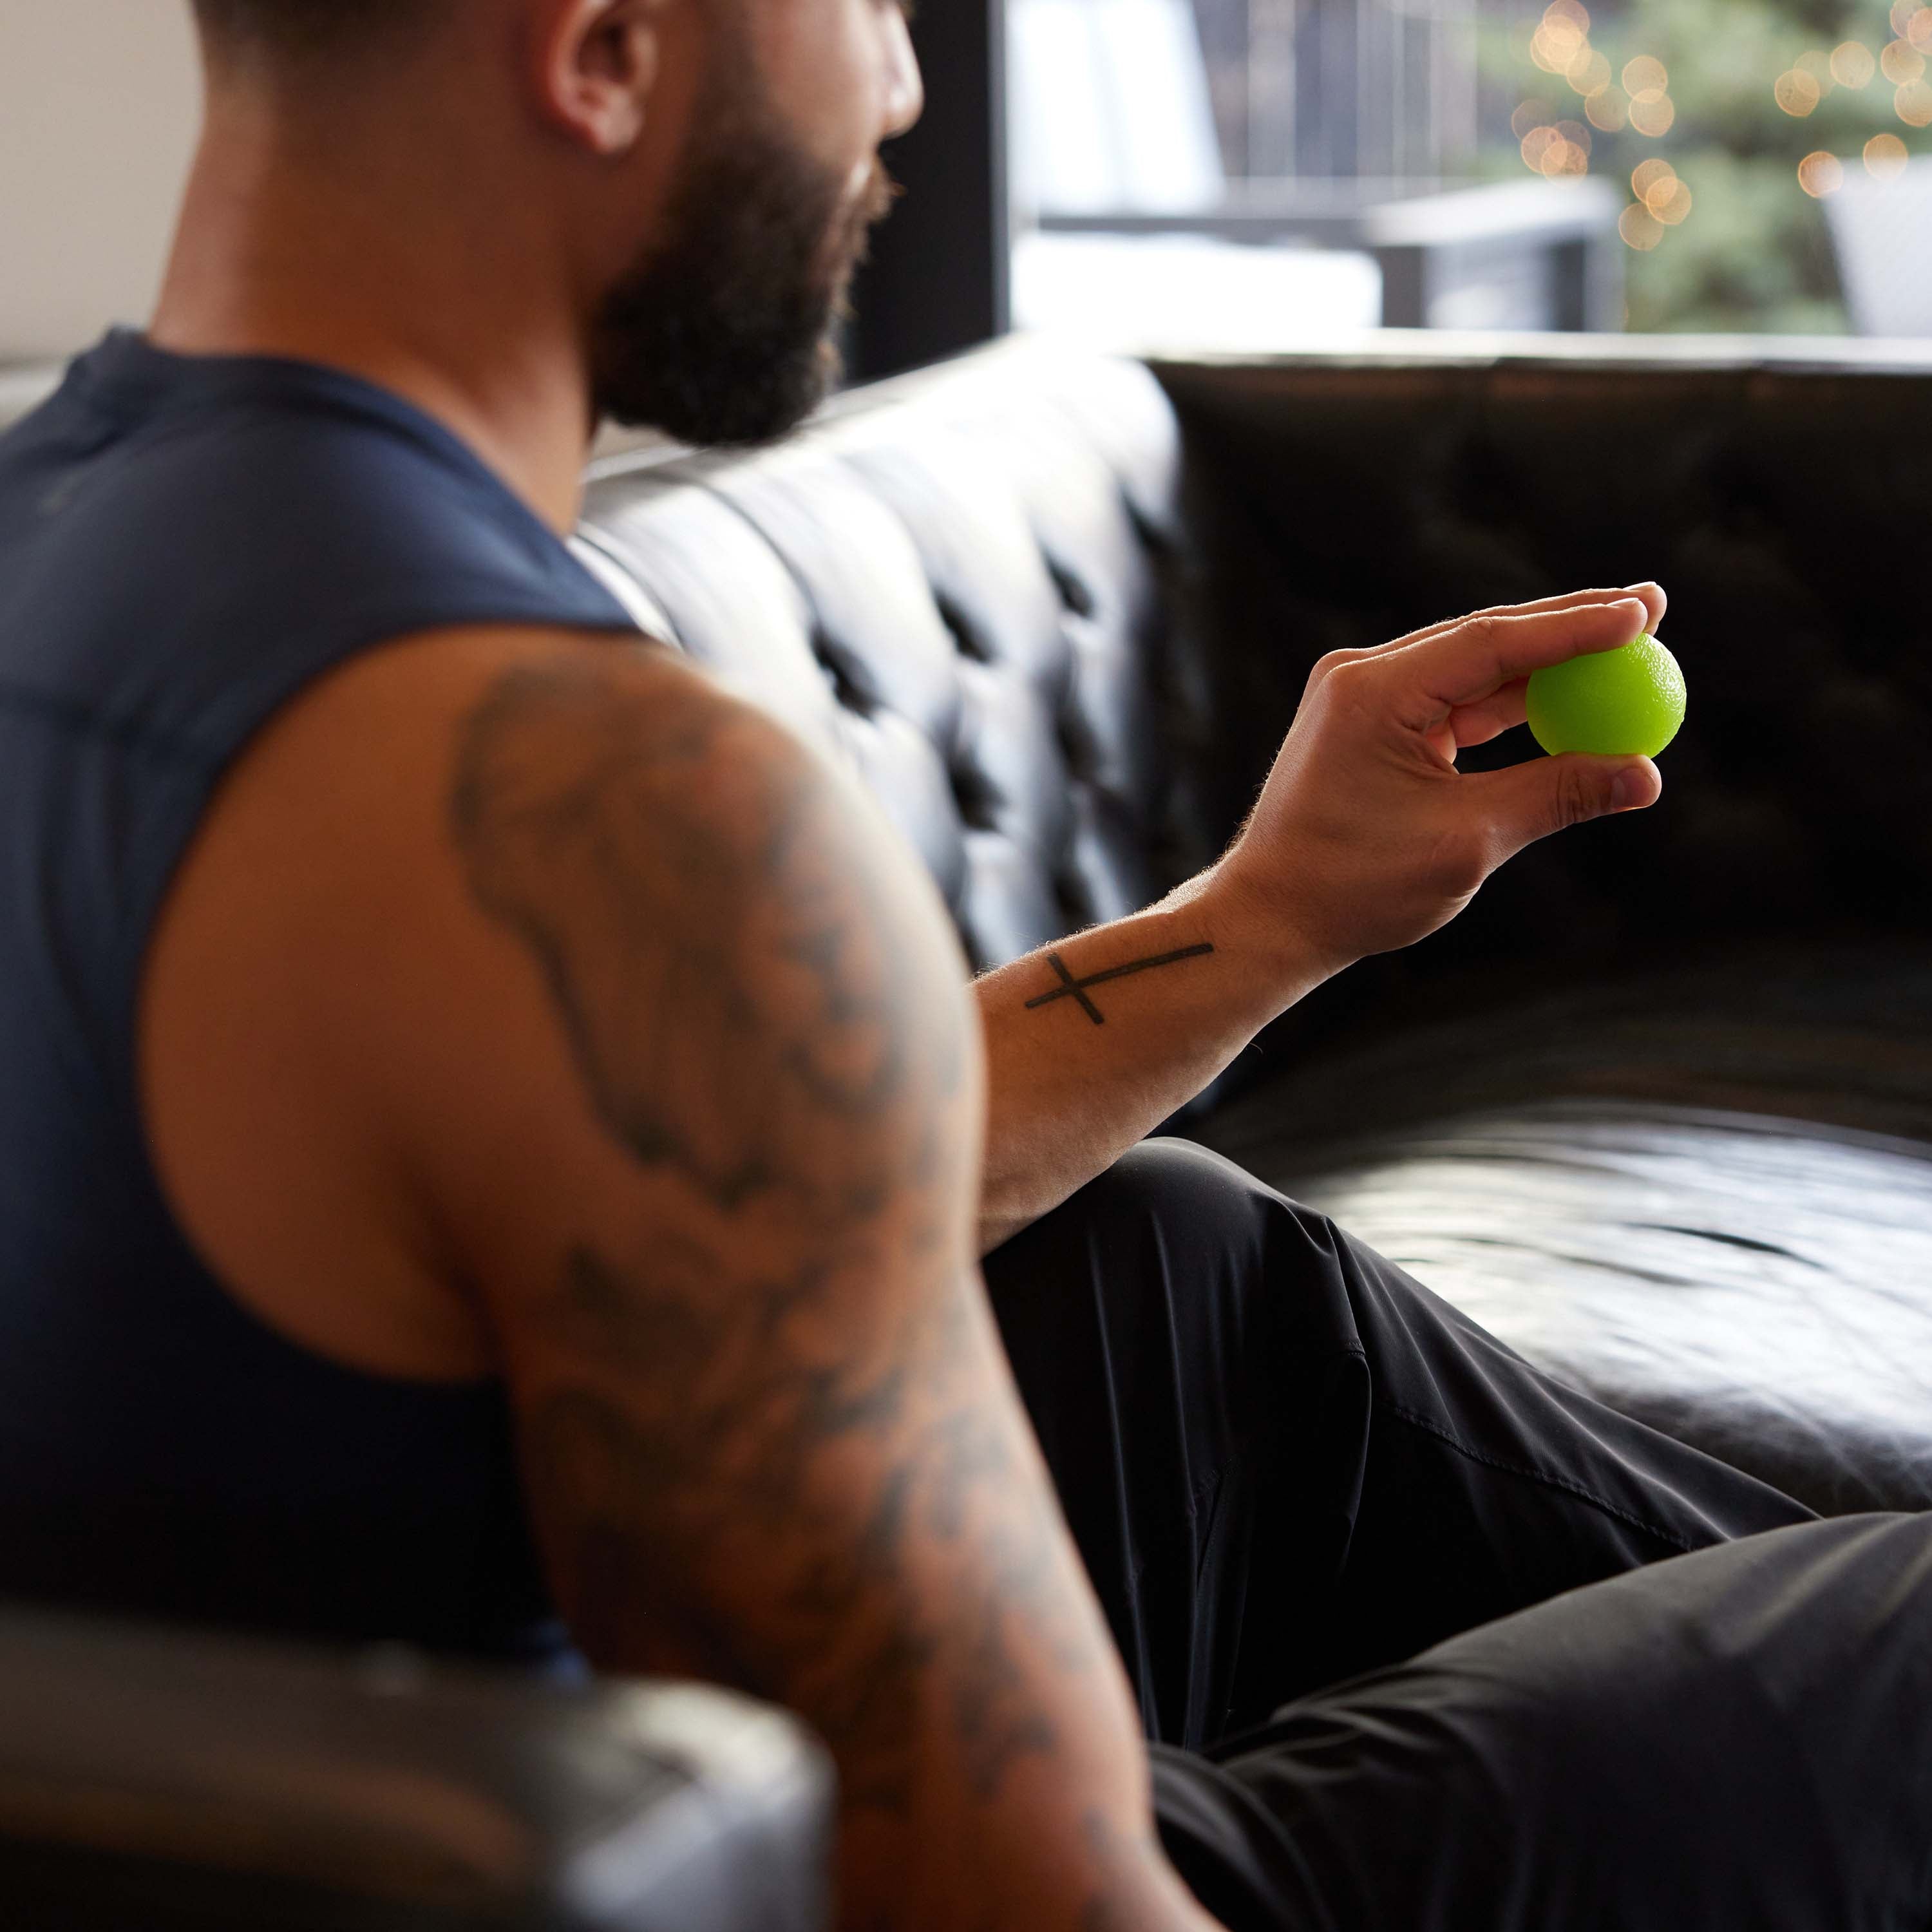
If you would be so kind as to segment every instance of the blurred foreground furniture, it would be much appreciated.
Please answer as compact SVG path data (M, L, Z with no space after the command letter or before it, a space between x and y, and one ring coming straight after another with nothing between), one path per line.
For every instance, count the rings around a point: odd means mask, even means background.
M10 1615L0 1617L0 1919L16 1932L820 1932L832 1784L823 1754L782 1714L702 1687L664 1684L555 1688L385 1654L343 1660L274 1646Z
M1852 329L1862 336L1932 338L1932 157L1918 157L1907 162L1902 172L1892 179L1876 179L1862 170L1849 170L1840 189L1826 198L1823 205Z
M1079 240L1091 261L1105 238L1116 256L1097 271L1157 310L1143 341L1180 346L1187 338L1172 317L1182 298L1151 239L1189 236L1200 254L1247 254L1244 269L1200 270L1194 348L1229 346L1228 290L1247 308L1241 350L1256 350L1381 322L1392 327L1616 332L1622 326L1624 250L1616 232L1621 197L1602 180L1524 180L1478 187L1453 181L1324 176L1229 180L1224 172L1200 41L1189 0L1009 0L1015 206L1035 231L1020 238L1014 315L1024 326L1071 326L1083 305L1043 298L1079 273L1076 262L1056 274L1055 250ZM1353 286L1311 268L1330 252L1380 270L1382 296L1368 325ZM1112 343L1130 330L1132 308L1098 340Z

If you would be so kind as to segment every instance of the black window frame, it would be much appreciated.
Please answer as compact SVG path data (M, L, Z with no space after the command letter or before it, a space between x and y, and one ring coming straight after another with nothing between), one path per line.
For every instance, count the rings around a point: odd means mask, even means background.
M871 380L922 366L1006 333L1010 326L1010 218L1008 203L1004 0L927 0L915 16L911 28L925 82L927 106L918 125L886 147L886 160L906 191L890 218L874 235L871 257L854 287L854 316L846 334L846 362L851 380Z

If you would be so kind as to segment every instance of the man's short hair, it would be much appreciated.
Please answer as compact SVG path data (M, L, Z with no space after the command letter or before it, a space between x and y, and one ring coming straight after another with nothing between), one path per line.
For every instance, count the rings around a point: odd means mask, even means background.
M416 32L448 10L448 0L192 0L195 14L212 46L223 50L284 57L313 58L344 55L394 42Z

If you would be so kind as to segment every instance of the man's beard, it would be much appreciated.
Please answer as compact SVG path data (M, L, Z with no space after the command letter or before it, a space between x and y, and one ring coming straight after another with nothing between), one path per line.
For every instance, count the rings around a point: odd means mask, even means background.
M800 154L755 104L738 100L731 112L704 112L661 238L605 299L592 339L593 400L600 415L627 425L650 425L694 445L755 444L794 429L826 396L842 373L833 326L848 313L846 298L870 229L885 214L896 191L881 165L855 204L847 178Z

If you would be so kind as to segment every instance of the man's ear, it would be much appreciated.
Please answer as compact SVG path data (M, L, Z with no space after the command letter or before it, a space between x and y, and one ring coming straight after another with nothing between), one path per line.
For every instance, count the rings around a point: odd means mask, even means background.
M661 18L676 0L542 0L531 11L530 79L545 120L575 142L599 158L616 158L629 152L643 136L659 72Z

